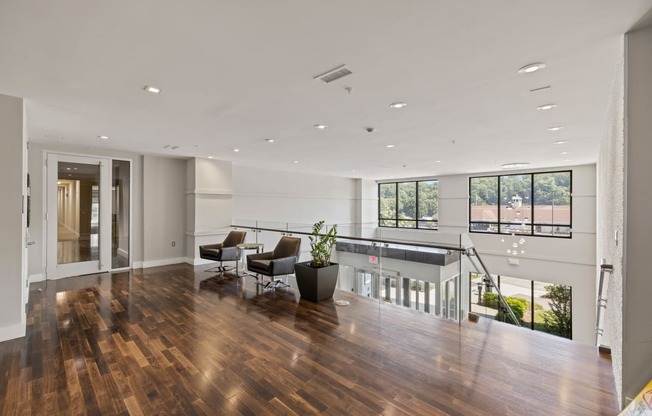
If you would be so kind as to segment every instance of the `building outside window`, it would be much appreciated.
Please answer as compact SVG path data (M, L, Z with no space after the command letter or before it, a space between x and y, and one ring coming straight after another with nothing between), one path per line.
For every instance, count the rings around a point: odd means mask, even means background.
M572 171L562 171L479 177L473 177L469 179L470 232L529 235L571 238L572 221Z
M438 226L438 180L411 181L384 183L378 184L379 206L379 227L388 227L437 230Z

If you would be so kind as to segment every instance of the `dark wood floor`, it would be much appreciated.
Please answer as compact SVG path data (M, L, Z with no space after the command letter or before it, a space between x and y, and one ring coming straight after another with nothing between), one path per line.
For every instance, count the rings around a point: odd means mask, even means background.
M544 334L486 321L461 326L415 311L338 291L335 298L350 300L351 306L336 307L331 301L315 304L300 300L293 290L257 291L252 278L219 280L183 264L116 274L86 276L34 284L30 289L27 338L0 343L0 409L3 415L112 414L301 415L319 414L340 415L611 415L617 413L610 360L598 356L595 349Z

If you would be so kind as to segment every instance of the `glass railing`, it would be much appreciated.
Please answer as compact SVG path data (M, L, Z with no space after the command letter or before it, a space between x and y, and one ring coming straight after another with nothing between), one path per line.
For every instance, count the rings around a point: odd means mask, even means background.
M338 238L331 260L340 265L337 289L368 298L381 304L391 304L416 310L460 323L468 319L472 306L472 274L490 276L467 234L425 233L407 233L380 227L375 223L362 224L337 224ZM308 261L310 257L310 237L313 224L285 223L267 221L234 220L232 227L247 231L246 243L261 243L260 251L272 251L282 235L286 235L301 238L300 262ZM512 319L509 306L500 294L497 300L508 319ZM293 276L289 276L287 282L296 288ZM497 287L492 286L491 279L487 278L487 284L495 292ZM329 224L323 230L324 234L333 225Z

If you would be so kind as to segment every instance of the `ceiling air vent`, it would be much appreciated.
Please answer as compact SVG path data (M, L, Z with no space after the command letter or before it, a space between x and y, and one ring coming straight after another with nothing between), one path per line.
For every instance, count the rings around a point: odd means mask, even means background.
M344 65L341 65L313 78L318 79L326 83L329 83L344 77L348 75L352 74L352 71Z
M175 150L179 148L179 146L175 145L167 145L162 148L170 150Z

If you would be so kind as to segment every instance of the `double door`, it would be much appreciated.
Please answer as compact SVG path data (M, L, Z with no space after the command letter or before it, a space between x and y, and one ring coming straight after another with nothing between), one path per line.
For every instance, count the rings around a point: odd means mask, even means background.
M131 166L129 161L95 157L80 156L51 153L47 156L47 228L46 277L50 279L107 271L129 266L130 226L130 207L131 191L130 186Z

